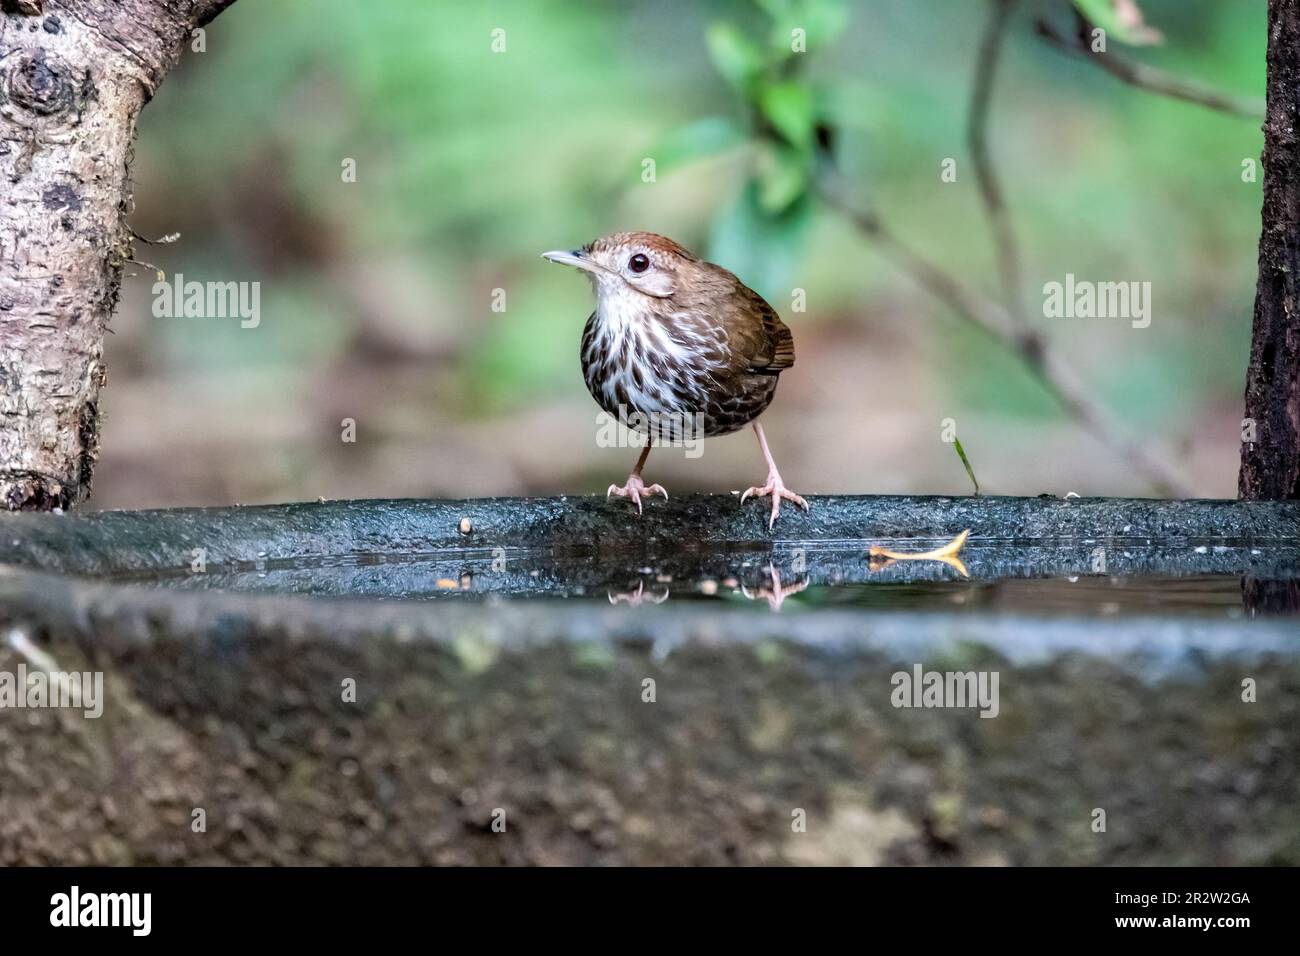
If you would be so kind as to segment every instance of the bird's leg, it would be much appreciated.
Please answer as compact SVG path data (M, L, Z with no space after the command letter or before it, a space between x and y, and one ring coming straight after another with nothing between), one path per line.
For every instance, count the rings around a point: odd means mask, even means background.
M651 447L651 437L647 434L646 443L625 485L621 487L611 484L607 491L607 498L613 495L621 497L629 497L637 504L639 514L643 512L641 498L642 493L648 496L658 493L667 499L668 495L665 489L659 484L653 484L647 487L642 481L641 472L648 458Z
M767 483L761 487L751 487L741 495L741 504L752 494L758 497L772 496L772 508L769 523L769 531L780 513L780 502L783 498L792 502L807 511L809 507L805 499L787 488L784 484L768 447L762 427L758 422L754 422L753 427L758 439L760 446L769 468Z

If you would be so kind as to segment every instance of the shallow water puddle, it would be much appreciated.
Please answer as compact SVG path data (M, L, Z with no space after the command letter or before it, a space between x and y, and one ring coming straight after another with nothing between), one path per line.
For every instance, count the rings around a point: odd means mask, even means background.
M940 561L891 562L870 558L863 546L787 543L772 550L712 549L668 554L603 552L595 549L449 549L433 553L370 553L282 558L268 555L255 560L161 573L117 575L112 580L166 588L389 599L474 601L512 599L595 601L631 607L677 602L703 602L804 612L823 607L1076 615L1090 617L1162 614L1232 619L1260 613L1296 613L1285 597L1300 588L1300 547L1201 546L1194 544L1101 546L1089 540L1062 544L977 544L962 551L970 578Z

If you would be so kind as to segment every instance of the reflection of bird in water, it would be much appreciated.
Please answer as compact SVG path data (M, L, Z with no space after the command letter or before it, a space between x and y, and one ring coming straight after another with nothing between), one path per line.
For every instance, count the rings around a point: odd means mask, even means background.
M760 587L755 594L751 594L747 588L742 585L741 590L743 595L752 601L760 597L765 597L772 612L779 613L784 600L791 595L799 593L806 589L809 583L806 578L801 578L791 585L783 587L779 572L773 564L769 562L768 569L771 581L771 587Z
M620 603L626 603L630 606L635 607L640 605L646 601L656 605L661 604L669 598L670 590L666 587L661 596L653 593L646 595L644 591L644 582L639 580L636 589L632 591L621 592L607 591L607 595L611 606Z

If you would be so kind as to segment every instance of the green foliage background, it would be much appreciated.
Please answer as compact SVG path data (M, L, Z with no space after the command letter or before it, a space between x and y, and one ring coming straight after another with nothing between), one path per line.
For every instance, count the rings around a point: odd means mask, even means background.
M994 296L996 269L965 146L965 110L986 4L969 0L768 0L715 3L430 2L426 0L242 0L208 29L205 53L191 53L145 112L137 149L135 227L144 234L181 231L180 243L140 250L162 268L194 278L261 279L263 326L252 335L231 324L122 319L116 358L129 375L153 375L274 402L276 395L344 361L411 362L428 370L432 424L507 416L543 397L584 398L574 355L591 294L570 272L542 263L537 253L629 227L663 232L725 264L777 305L802 343L845 334L855 344L836 359L852 363L855 349L893 351L933 373L923 385L953 408L999 419L1010 434L1023 422L1059 420L1056 406L999 346L970 330L893 268L810 192L816 123L835 127L837 158L848 182L916 248ZM1208 407L1229 416L1242 390L1253 288L1261 186L1241 181L1242 161L1260 155L1259 125L1140 92L1053 50L1032 35L1034 15L1069 26L1068 0L1025 2L1012 28L995 96L990 135L1024 250L1027 301L1036 309L1045 281L1078 278L1151 280L1156 314L1152 328L1039 319L1123 420L1176 445ZM1260 0L1144 0L1146 19L1166 35L1164 45L1116 50L1231 91L1260 95L1264 84L1265 4ZM996 429L976 437L960 431L981 473L1001 452ZM790 288L807 290L808 312L789 314ZM808 53L789 51L791 26L806 29ZM948 449L945 467L956 491L967 481ZM958 182L940 183L940 163L956 158ZM505 313L490 311L494 288L508 293ZM343 159L356 160L357 182L341 181ZM657 182L642 182L644 158L656 160ZM493 29L505 29L506 52L491 51ZM148 311L139 295L123 308Z

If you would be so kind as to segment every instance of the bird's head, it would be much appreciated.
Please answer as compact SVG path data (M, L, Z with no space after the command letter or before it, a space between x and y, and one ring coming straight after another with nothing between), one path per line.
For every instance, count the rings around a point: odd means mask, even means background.
M602 302L635 300L643 296L653 300L670 298L689 283L689 275L702 264L698 258L672 240L660 235L646 232L622 232L603 237L573 251L550 251L542 254L544 259L578 268L586 272L591 280L597 296Z

